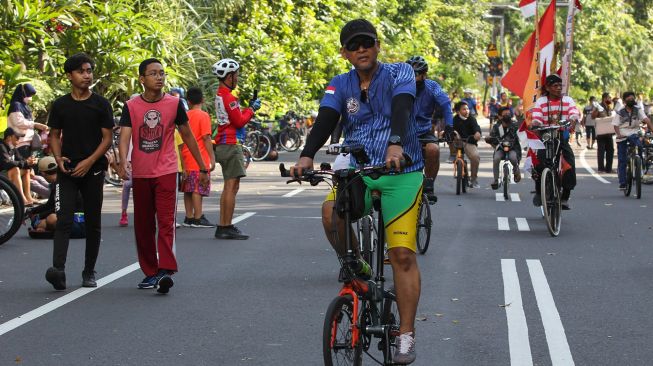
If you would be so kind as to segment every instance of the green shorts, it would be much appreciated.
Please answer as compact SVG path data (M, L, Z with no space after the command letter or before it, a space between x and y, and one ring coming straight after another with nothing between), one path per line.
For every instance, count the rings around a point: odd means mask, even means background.
M365 192L365 212L369 212L372 206L371 190L377 190L381 192L381 204L385 228L386 239L389 249L396 247L404 247L416 252L416 239L418 214L422 196L422 187L423 175L420 171L396 175L385 175L375 179L368 177L363 178L367 188ZM335 201L335 191L331 191L324 201Z
M222 170L224 180L235 178L241 178L246 176L243 153L241 145L235 145L219 144L215 146L215 157L216 163L220 164Z

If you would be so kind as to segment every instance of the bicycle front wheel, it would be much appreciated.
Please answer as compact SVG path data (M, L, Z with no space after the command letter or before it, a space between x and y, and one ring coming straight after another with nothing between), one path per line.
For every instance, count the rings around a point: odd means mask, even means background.
M416 241L418 252L421 254L425 254L428 249L430 242L430 238L432 226L432 223L430 207L426 194L423 194L421 203L419 209L417 227L417 234Z
M384 364L389 365L393 364L392 361L393 350L396 346L395 342L396 338L399 334L399 329L400 319L397 305L395 292L393 288L390 288L384 295L383 307L381 321L382 325L388 326L388 329L378 347L382 350L384 357Z
M362 365L362 346L361 339L356 339L354 343L352 329L358 325L353 323L354 316L353 309L353 302L350 295L336 297L330 304L325 315L325 319L323 331L323 354L325 366L352 365Z
M0 246L13 237L20 227L22 222L24 210L24 204L17 193L16 189L10 181L3 176L0 176Z
M463 173L463 165L462 161L456 159L455 164L456 186L456 195L460 195L462 190L463 192L464 190Z
M298 130L294 128L289 128L282 131L279 135L279 141L281 148L286 151L291 152L296 151L299 147L301 143L301 136Z
M268 135L263 134L258 135L258 141L257 145L256 152L254 152L252 156L252 160L257 161L261 161L265 159L269 154L271 150L272 146L271 140Z
M510 174L510 168L508 164L511 164L506 162L503 166L503 191L504 199L507 201L509 198L509 194Z
M548 168L545 168L542 173L541 178L541 198L543 211L548 230L551 236L558 236L560 231L561 217L561 210L560 193L558 189L553 171Z
M626 186L624 191L624 195L627 197L629 196L632 190L633 180L633 160L632 158L627 162L626 171Z

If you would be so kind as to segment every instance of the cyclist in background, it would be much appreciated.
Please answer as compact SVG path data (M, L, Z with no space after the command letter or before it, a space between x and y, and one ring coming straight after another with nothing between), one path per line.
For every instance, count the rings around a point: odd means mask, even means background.
M640 154L642 145L638 134L641 129L641 124L647 124L649 131L653 131L653 125L650 120L646 115L643 109L638 106L635 97L635 93L631 91L623 92L622 98L625 104L624 108L618 111L614 116L612 122L615 131L618 151L618 167L619 189L623 191L626 187L626 166L628 162L628 142L634 144L640 148Z
M509 159L513 166L514 182L520 182L521 176L519 168L519 164L521 149L517 135L518 125L512 119L509 107L500 107L498 113L499 123L494 124L490 132L490 138L495 138L499 141L491 144L495 149L493 157L493 168L494 180L491 186L493 190L498 189L499 179L499 166L506 153L501 147L499 142L504 139L513 143L509 152Z
M480 187L477 180L478 171L480 163L480 156L477 144L481 137L481 129L475 117L470 114L469 108L466 102L462 101L455 104L456 115L454 118L453 128L458 134L461 139L466 142L464 145L464 152L470 160L470 174L471 178L469 184L470 188L478 188Z
M434 132L435 128L433 116L437 106L442 111L445 124L445 135L449 135L453 129L453 117L450 99L448 95L435 80L427 79L428 65L425 59L420 56L413 56L405 62L413 67L415 74L417 92L414 105L414 113L417 124L417 130L418 136L424 147L424 153L425 163L423 189L431 203L438 200L434 192L434 182L437 177L440 165L440 152Z
M572 97L562 95L562 79L556 74L551 74L546 77L542 92L542 96L536 100L532 112L533 126L550 125L558 123L565 120L572 121L570 130L573 131L575 124L580 118L580 114ZM569 131L563 131L560 141L561 159L568 165L568 169L563 169L562 184L561 206L565 211L570 209L568 201L570 197L571 191L576 185L575 157L569 142ZM534 169L539 173L532 176L535 182L536 193L533 199L533 204L538 207L542 205L540 194L541 187L540 180L540 174L544 168L541 163L544 159L545 150L542 149L537 152L539 163Z
M381 176L378 180L363 177L368 190L379 190L385 219L389 257L393 269L398 309L400 316L400 335L394 357L395 364L409 364L415 360L415 316L420 294L420 274L415 257L417 213L421 197L422 177L421 170L424 165L412 110L416 91L414 70L406 63L384 64L377 61L380 45L375 27L368 20L359 19L348 22L340 32L341 54L356 68L333 78L327 87L320 106L316 122L298 161L291 169L291 175L301 175L304 169L313 169L313 157L319 149L326 142L342 115L346 115L342 122L346 145L363 145L372 165L384 165L399 169L405 152L412 158L413 164L404 168L401 174ZM344 255L344 249L330 237L328 237L339 255ZM335 215L339 228L344 229L345 223ZM328 213L323 219L327 221L332 220ZM369 198L366 203L371 205ZM343 229L340 236L344 236Z

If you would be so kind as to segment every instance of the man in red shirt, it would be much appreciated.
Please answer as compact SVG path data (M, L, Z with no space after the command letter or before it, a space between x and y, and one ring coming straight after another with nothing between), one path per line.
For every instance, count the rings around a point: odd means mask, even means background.
M238 191L240 179L246 175L243 159L242 146L238 144L238 140L236 136L238 129L246 125L260 107L261 103L259 99L251 100L248 108L241 110L239 102L231 92L237 87L239 71L239 63L232 59L223 59L213 64L212 71L220 80L215 102L218 125L218 132L215 138L215 161L221 165L224 179L224 186L220 201L220 219L214 236L219 239L235 239L244 240L250 238L232 224L232 220L235 207L236 195Z
M177 264L175 252L175 224L178 168L174 137L175 127L179 130L181 137L199 166L201 186L208 186L209 182L208 170L202 158L196 141L188 125L188 117L180 99L162 92L166 75L160 60L151 58L144 61L139 65L139 81L144 87L144 93L126 102L123 109L120 122L121 129L119 150L120 154L120 174L123 179L127 178L127 155L131 140L133 147L131 154L134 210L134 226L139 264L146 277L137 286L141 289L150 289L158 287L158 292L167 293L174 283L171 275L177 271Z

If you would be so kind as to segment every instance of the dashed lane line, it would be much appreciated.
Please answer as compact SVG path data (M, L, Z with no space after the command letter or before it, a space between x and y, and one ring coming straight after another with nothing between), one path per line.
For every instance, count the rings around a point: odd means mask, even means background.
M506 312L508 331L510 359L510 365L515 366L532 366L533 364L528 331L528 327L525 316L522 300L520 285L515 263L515 259L501 259L501 265L504 288L504 307Z
M507 217L497 217L498 229L498 230L503 231L509 231L510 229L509 225L509 221Z
M521 202L520 196L519 193L510 193L511 200L514 202Z
M564 328L554 301L552 293L542 267L540 260L526 260L530 275L537 303L543 323L550 355L552 366L571 366L575 365L567 340Z
M49 313L79 298L99 289L104 286L141 268L137 262L130 265L97 280L97 288L80 288L45 304L35 309L17 317L4 323L0 324L0 336L5 334L31 321ZM232 222L234 224L244 220L256 214L255 212L247 212L233 219Z
M518 231L530 231L530 228L526 219L527 218L516 217L518 218L515 218L517 225Z
M513 202L521 202L521 199L519 193L510 193L509 196L509 200ZM495 193L495 198L497 202L505 202L506 200L503 194L504 193Z
M305 190L305 188L299 188L297 189L296 189L283 195L282 197L291 197Z

